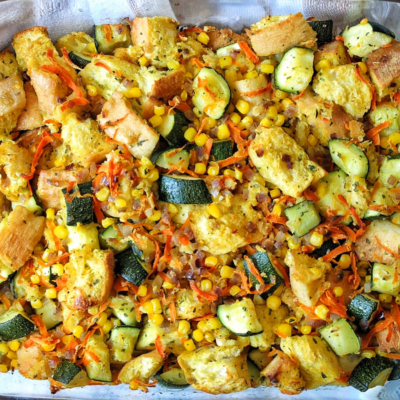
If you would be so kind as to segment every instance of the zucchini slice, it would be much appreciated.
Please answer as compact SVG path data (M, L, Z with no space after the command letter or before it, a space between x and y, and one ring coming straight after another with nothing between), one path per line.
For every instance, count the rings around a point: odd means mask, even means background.
M389 188L384 186L380 186L375 192L372 198L371 205L393 206L396 204L391 194L388 192ZM363 217L368 220L381 219L389 218L391 216L379 211L368 209Z
M391 359L377 355L372 358L364 358L353 370L348 381L348 384L362 392L366 392L367 390L375 387L384 385L388 379L393 369L393 363Z
M207 204L212 203L212 199L207 187L203 179L188 176L168 175L162 175L159 182L159 200L170 203L185 204Z
M94 40L96 48L99 53L108 54L112 54L116 48L124 47L128 47L132 45L132 41L130 33L130 29L128 25L116 24L106 24L102 25L94 25Z
M316 257L314 258L319 258L324 256L334 249L340 245L341 244L336 243L335 244L331 238L327 239L329 240L324 241L320 248L316 248L311 254Z
M285 215L288 218L287 225L291 231L298 237L302 237L308 233L314 228L319 225L321 220L318 212L313 201L306 200L284 210Z
M335 353L339 356L343 356L348 354L359 353L361 344L359 338L356 334L350 323L346 319L342 318L325 326L319 330L321 337L328 343Z
M17 205L21 205L25 207L35 215L39 216L43 214L43 209L38 199L35 195L31 195L24 203L14 202L12 202L12 207L13 211L15 209Z
M26 290L24 286L24 281L25 281L21 276L23 270L19 269L12 277L11 279L10 286L12 293L15 299L17 299L21 298L26 295Z
M267 252L259 251L249 257L250 259L258 270L263 279L265 284L269 284L274 283L274 286L262 294L261 296L265 299L274 293L278 288L284 281L284 279L279 272L274 266L270 260ZM243 264L245 271L249 278L250 282L253 286L259 283L249 269L246 260L243 260Z
M236 52L240 52L241 50L241 49L238 43L234 43L223 47L218 48L216 52L218 59L222 57L230 56L231 52L235 51Z
M132 357L133 352L140 333L140 329L135 327L127 326L119 326L112 329L110 339L111 348L110 349L110 357L111 363L124 363L129 361Z
M213 160L216 161L224 160L232 156L233 154L233 141L229 139L225 140L220 140L214 141L211 150L210 154Z
M64 195L66 207L66 215L67 213L66 222L66 226L75 226L79 223L83 225L87 225L93 222L93 198L89 196L85 197L80 197L93 193L92 183L93 182L89 181L84 183L79 184L72 189L67 196L67 188L63 188L62 192ZM72 200L69 198L72 197Z
M49 330L57 326L63 322L61 314L57 312L57 306L54 301L50 300L51 299L47 299L43 302L43 306L40 308L35 310L35 313L40 316L46 327Z
M341 34L344 40L344 44L348 49L349 54L352 56L364 57L381 47L390 43L395 38L395 34L391 31L383 26L370 20L367 24L358 24L354 26L346 28Z
M362 330L366 331L375 315L379 307L379 301L365 294L357 294L351 301L348 306L348 313L355 318L355 322L359 325Z
M168 389L182 389L186 388L190 386L187 382L183 370L180 368L173 368L165 372L156 375L155 377L160 385Z
M399 294L400 284L399 282L393 283L395 279L395 265L386 265L378 263L374 263L372 269L372 290L384 294L388 294L393 296L397 296Z
M69 388L74 387L83 386L88 383L88 380L86 372L80 368L80 367L73 363L68 360L63 360L62 364L59 364L53 376L54 380L61 383Z
M348 175L354 176L358 176L364 178L368 175L369 169L369 162L367 157L362 149L353 143L348 145L349 140L333 139L328 142L330 154L334 163L340 168Z
M111 308L113 315L120 319L123 324L129 326L135 327L137 325L136 312L135 314L134 304L131 298L128 296L119 295L118 297L112 297L109 306Z
M0 338L4 341L10 341L14 340L19 339L26 336L31 333L37 329L35 325L24 313L12 308L9 309L9 310L0 316Z
M0 262L0 284L6 281L10 278L10 283L12 282L13 278L14 271L12 270L7 266Z
M312 21L308 22L311 27L317 34L317 42L318 46L319 46L332 41L333 33L333 20L325 20L323 21Z
M86 345L86 349L90 351L85 352L83 360L86 367L86 371L89 378L93 380L105 382L112 382L112 376L110 366L110 354L109 349L105 342L104 343L103 337L97 334L93 334L89 339ZM96 356L91 359L91 353L92 353Z
M174 109L174 112L172 112L163 117L163 122L156 129L160 135L166 139L170 146L177 147L181 147L187 143L187 141L184 134L190 122L186 117L180 110Z
M115 256L115 267L116 273L120 275L129 282L139 287L147 278L149 272L146 267L145 263L137 257L137 255L133 252L132 248L129 248L124 251L120 253Z
M217 314L220 321L227 329L238 336L251 336L259 334L263 332L263 329L258 319L254 305L251 299L248 298L244 298L231 304L223 304L218 306L217 310Z
M379 181L384 185L388 185L388 179L392 176L394 176L399 182L400 178L400 155L396 155L398 156L387 156L384 161L380 169L379 176Z
M193 89L195 93L192 99L193 104L203 113L203 112L212 118L216 120L220 119L224 114L226 109L229 105L231 98L231 91L229 86L224 77L215 70L208 67L203 67L194 79L193 85Z
M314 59L314 52L310 49L298 47L294 47L285 53L282 59L276 69L274 75L275 86L282 91L297 94L306 89L311 81L314 71L313 63Z
M248 355L249 359L253 362L260 371L267 367L269 363L269 359L266 353L258 349L254 349L250 351Z
M119 230L117 225L111 225L99 234L99 241L101 249L111 249L120 252L125 250L129 247L130 243L127 241L121 241L122 237L118 235Z
M189 165L190 154L189 150L185 149L179 150L181 151L176 152L177 148L167 148L157 151L152 155L151 160L153 163L160 167L168 170L175 166L180 166L187 169Z
M398 380L400 379L400 360L395 359L394 361L393 359L393 369L389 377L389 381Z
M261 377L259 368L255 365L255 363L248 358L247 361L247 365L250 379L251 383L251 387L259 387L261 384Z

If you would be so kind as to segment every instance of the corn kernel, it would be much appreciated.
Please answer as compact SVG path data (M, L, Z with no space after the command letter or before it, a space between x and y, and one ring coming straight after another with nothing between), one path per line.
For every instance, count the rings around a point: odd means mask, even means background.
M201 118L203 114L201 110L200 112L200 109L196 107L194 107L192 111L193 111L197 118Z
M281 193L279 189L274 189L270 191L270 195L272 199L274 199L281 196Z
M205 45L207 45L210 39L208 35L204 32L202 32L197 36L197 40L201 43Z
M309 325L305 325L301 327L300 330L303 335L307 335L311 333L312 327Z
M380 140L380 147L386 149L389 147L390 147L389 141L389 137L381 137Z
M250 105L247 101L243 100L238 100L238 101L236 104L236 109L242 114L247 114L250 110Z
M224 266L222 266L220 272L221 277L225 279L231 279L234 275L235 269L230 267L226 265Z
M108 318L108 317L107 313L103 312L101 312L96 322L97 324L98 325L103 326L106 322Z
M125 208L127 205L127 203L125 199L121 198L117 198L115 201L115 204L118 209Z
M136 381L132 380L129 385L129 389L134 391L139 389L140 387L140 386Z
M153 312L156 314L160 314L162 313L162 309L160 301L158 298L155 298L151 300L152 306L153 304Z
M93 316L97 314L99 311L99 307L97 306L92 306L94 307L91 307L88 309L88 313Z
M315 146L318 142L317 138L312 134L310 134L307 139L308 142L311 146Z
M149 217L147 218L151 221L155 222L160 220L162 216L162 214L161 210L154 210L152 215Z
M363 62L359 62L358 65L362 73L366 74L368 70L367 65Z
M148 301L146 301L142 306L143 309L145 313L150 314L148 315L153 314L153 305L150 300Z
M160 116L164 115L165 111L165 107L163 106L154 106L154 114L156 115L160 115Z
M208 279L203 279L201 282L201 290L205 292L207 292L211 291L213 286L211 281Z
M192 127L190 127L185 131L184 136L187 141L192 142L194 139L197 133L197 131Z
M281 114L278 114L274 121L274 122L277 127L281 127L285 122L285 116Z
M180 322L179 320L178 331L181 335L187 335L189 332L191 328L191 326L189 322L185 320L181 320Z
M232 69L225 71L225 78L228 83L232 83L237 81L238 79L237 73L236 70Z
M274 295L270 295L272 296L269 296L266 302L267 307L272 310L276 311L281 305L281 300L278 296Z
M288 247L293 250L296 250L300 248L301 246L301 241L296 241L292 238L289 238L288 241Z
M7 358L13 360L17 359L17 356L16 352L10 350L7 354Z
M205 174L206 170L206 164L204 163L196 163L195 166L195 173L201 175Z
M169 203L167 207L167 211L172 215L176 215L179 211L179 210L174 204L170 203Z
M101 201L106 201L108 198L110 194L110 190L106 187L104 187L98 191L95 195L98 200Z
M168 290L174 288L175 286L175 284L174 283L165 281L162 286L163 288Z
M247 116L243 118L239 124L239 128L242 129L250 129L252 126L254 122L253 118L249 116Z
M362 25L364 25L368 23L368 19L366 18L365 18L361 20L360 23Z
M393 298L391 295L385 294L379 294L379 300L384 303L388 303L388 304L392 302Z
M316 246L314 247L319 247L323 244L324 236L320 234L317 232L313 232L310 238L310 241L311 245Z
M261 126L268 128L272 127L273 123L269 118L266 117L262 119L260 123Z
M66 345L68 345L71 341L73 337L72 335L64 335L61 339L62 343Z
M59 167L65 165L66 161L66 158L64 156L60 156L62 157L57 158L54 162L55 167Z
M230 131L227 124L224 123L218 126L218 139L220 140L224 140L229 138L230 136Z
M217 176L219 172L219 168L218 164L214 164L209 167L207 173L208 171L208 175L213 176Z
M235 179L239 180L240 181L242 180L243 176L243 172L236 168L235 167L234 175Z
M269 64L262 64L260 67L261 72L265 74L270 74L274 73L275 67L273 65Z
M329 312L329 309L324 305L319 305L315 308L315 312L314 312L317 317L323 320L326 320Z
M195 140L195 144L198 146L204 146L206 143L208 139L208 136L206 134L202 133L196 137Z
M343 295L343 288L339 286L335 287L334 286L333 292L336 297L339 297Z
M290 337L291 337L292 333L292 328L290 324L284 323L283 324L279 324L275 331L275 332L278 336L283 338Z
M326 194L327 192L328 186L326 182L319 182L316 189L316 194L319 199L323 198Z
M245 80L246 79L254 79L258 77L258 72L256 70L253 70L248 72L244 75Z
M267 111L266 114L267 117L271 119L273 119L277 117L278 113L277 107L275 106L270 106Z
M292 128L283 127L283 130L289 135L293 135L294 133Z
M164 316L160 313L159 313L151 316L150 319L153 324L157 326L160 326L164 321Z
M64 271L64 266L60 263L56 263L58 264L54 264L51 266L51 270L54 275L58 275L59 276L63 275Z
M331 62L328 60L320 60L315 66L315 70L318 72L323 69L330 68L331 66Z
M95 86L91 85L87 85L86 88L88 95L92 97L97 95L98 93L97 88Z
M240 115L238 113L234 112L231 114L230 115L229 119L236 125L238 125L240 123L241 119Z
M210 117L207 117L206 120L206 124L205 122L204 128L205 130L209 130L215 127L217 122L216 121L216 120Z
M104 218L101 223L103 228L109 228L107 227L111 226L117 222L117 219L113 218Z
M49 299L53 299L57 298L57 292L55 288L48 288L45 293L45 297Z
M9 349L10 350L8 345L6 344L8 343L0 343L0 356L2 356L8 353Z
M48 208L46 211L46 218L53 221L55 216L55 210L52 208Z
M146 66L148 65L150 61L144 56L143 56L139 58L138 61L141 66Z
M81 326L80 325L76 326L73 330L73 335L78 338L80 338L84 332L84 328Z
M342 269L346 269L350 267L351 263L351 259L349 255L350 254L342 254L339 260L338 264Z
M163 122L163 121L162 117L158 115L155 115L149 119L150 124L154 127L160 126Z
M209 328L214 330L222 327L222 325L218 317L213 317L208 320L208 324Z
M378 346L375 350L375 353L380 356L384 357L388 354L385 352L380 350Z
M228 169L224 170L224 175L227 176L231 176L233 179L235 176L235 171L229 170L231 169Z
M209 256L205 259L204 263L206 267L214 267L218 265L218 259L214 256Z
M150 171L147 177L147 178L150 182L154 182L158 180L159 178L159 173L158 169L154 169Z
M40 277L38 275L34 274L35 275L32 275L30 279L32 283L37 284L40 282Z
M124 93L125 97L130 98L140 98L142 95L141 89L138 87L133 87L129 89Z
M221 69L225 69L230 67L232 64L232 57L230 56L225 56L220 58L219 59L219 64Z
M172 60L167 63L167 66L169 70L175 70L175 71L179 69L180 67L180 63L178 61Z
M64 239L68 237L69 233L68 229L64 226L62 225L58 225L54 230L54 235L61 239Z
M282 90L276 90L274 94L274 97L277 99L281 99L281 100L286 98L289 97L289 93L281 91Z
M240 292L242 290L236 285L235 285L231 287L229 291L230 295L233 296L234 296Z
M182 101L186 102L188 98L188 94L186 90L183 90L180 95L180 97Z
M113 327L121 326L121 321L117 318L112 318L111 320Z
M197 329L193 331L192 335L194 340L198 342L202 341L204 338L204 336L202 331L198 329Z
M32 308L37 309L41 308L43 305L41 300L39 299L37 299L32 302L31 303Z
M284 111L288 109L290 106L294 105L294 103L291 99L287 98L285 99L283 99L281 103L281 106Z
M202 332L206 332L206 331L211 328L209 328L207 322L207 320L203 320L199 321L197 325L197 329L201 330Z
M52 250L48 249L46 249L43 254L42 257L42 258L44 261L48 261L50 257L54 252Z
M282 215L283 209L281 204L279 203L278 203L274 205L272 213L273 215L278 216L278 217Z
M113 327L113 323L109 320L107 320L105 324L102 327L103 332L104 334L108 334L111 330Z
M41 346L44 351L49 352L54 350L55 346L55 344L43 343Z
M148 166L142 165L143 166L139 167L139 176L142 178L147 178L149 173L150 173L150 170Z
M359 276L362 278L366 277L367 273L367 270L364 268L359 268L358 271Z
M204 338L207 342L212 343L215 339L214 335L210 332L206 332L204 335Z
M361 357L366 358L372 358L376 356L376 354L374 350L365 350L361 351Z
M139 286L137 295L140 297L143 297L147 295L147 291L148 291L147 285L142 284L142 285Z
M193 74L190 72L186 72L184 76L190 79L193 79Z
M0 365L0 373L6 373L8 372L8 368L7 365L1 364Z
M394 145L397 146L399 143L400 145L400 133L398 132L394 132L396 133L392 133L389 137L390 142Z
M184 342L184 344L185 349L190 352L195 350L196 348L196 347L192 339L190 339Z

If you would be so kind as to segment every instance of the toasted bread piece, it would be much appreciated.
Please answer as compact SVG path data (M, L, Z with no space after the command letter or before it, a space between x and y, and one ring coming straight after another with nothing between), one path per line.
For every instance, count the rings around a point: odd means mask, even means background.
M159 79L155 81L153 85L150 93L150 97L154 97L163 100L164 102L181 93L183 89L184 79L184 74L182 70L178 70L171 73L166 76Z
M209 37L208 47L209 47L214 51L218 50L219 48L224 47L237 42L242 41L247 42L245 43L250 44L250 41L248 35L244 33L240 34L235 33L229 29L223 29L219 30L215 28L209 27L209 28L213 29L206 32Z
M379 350L385 352L397 352L400 348L400 338L399 329L396 323L391 326L392 333L389 337L389 329L387 328L376 333L376 339L378 343Z
M254 50L260 56L268 56L273 54L277 54L285 52L300 43L305 42L316 37L316 33L306 21L301 13L281 16L269 16L265 17L259 22L251 26L251 30L246 30Z
M42 351L42 350L39 344L35 344L29 347L21 346L17 352L18 370L20 374L29 379L42 380L48 379L53 373L53 372L50 366L50 355Z
M314 54L314 65L318 64L322 60L328 60L331 64L331 66L335 66L347 64L348 62L347 54L346 49L342 41L336 40L325 44L318 49Z
M20 75L20 72L19 68L15 55L8 49L5 50L1 52L0 53L0 79L4 79L11 76L16 75Z
M25 94L26 98L26 103L25 108L20 115L17 122L16 130L32 130L40 127L44 125L43 120L44 122L43 113L39 105L38 98L34 89L31 82L26 82L24 85Z
M205 303L199 302L193 291L189 289L178 291L176 298L176 319L185 319L189 320L195 318L201 317L210 313L211 312L209 303L203 302Z

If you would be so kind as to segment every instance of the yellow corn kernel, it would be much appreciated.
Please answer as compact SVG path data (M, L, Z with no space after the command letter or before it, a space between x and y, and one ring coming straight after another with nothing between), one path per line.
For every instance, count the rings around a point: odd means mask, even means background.
M367 273L367 270L364 268L359 268L358 271L359 276L362 278L366 277Z
M300 330L303 335L307 335L311 333L312 327L308 325L305 325L301 327Z
M366 358L372 358L376 356L376 354L374 350L365 350L361 351L361 357Z
M84 328L81 326L80 325L76 326L73 330L73 335L78 338L80 338L84 332Z
M0 356L2 356L8 353L9 349L10 350L8 345L6 344L8 343L0 343Z
M139 167L139 176L142 178L147 178L149 173L150 173L150 170L148 166L141 165L143 166Z
M104 187L98 191L95 195L98 200L101 201L106 201L108 198L110 194L110 190L106 187Z
M30 279L32 283L37 284L40 282L40 277L38 275L34 274L35 275L32 275Z
M203 114L201 110L200 112L200 109L196 107L195 108L194 106L193 111L197 118L201 118Z
M52 208L48 208L46 211L46 218L53 221L55 217L55 210Z
M49 299L53 299L57 298L57 292L55 288L48 288L45 293L45 297Z
M37 309L41 308L43 305L41 300L39 299L37 299L32 302L31 303L32 308Z
M330 68L331 66L331 62L328 60L320 60L315 66L315 70L318 72L323 69Z
M154 127L160 126L163 122L163 121L162 117L158 115L155 115L149 119L150 124Z
M236 109L242 114L247 114L250 110L250 105L247 101L243 100L238 100L238 101L236 104Z
M270 191L270 195L272 199L274 199L281 196L281 193L279 189L274 189Z
M194 343L192 339L190 339L184 342L184 344L185 349L190 352L195 350L196 349L196 345Z
M12 360L17 359L17 354L13 351L10 350L7 354L7 358L8 358Z
M211 281L208 279L203 279L201 282L201 290L205 292L207 292L211 291L213 286Z
M59 167L65 165L66 161L66 158L64 156L60 156L62 157L57 158L54 162L55 167Z
M281 103L281 106L284 111L288 109L290 106L294 105L294 103L291 99L287 98L285 99L283 99Z
M289 135L293 135L294 133L292 128L283 127L284 131Z
M367 65L363 62L359 62L358 65L362 73L366 74L368 70Z
M121 208L125 208L127 205L127 203L125 199L121 198L117 198L115 201L115 203L116 207L120 209Z
M137 295L140 297L143 297L147 295L147 291L148 291L147 285L143 284L139 286Z
M316 246L314 247L319 247L323 244L324 236L320 234L317 232L313 232L310 238L310 241L311 245Z
M291 316L291 317L286 318L284 321L289 324L293 324L297 322L298 321L296 317Z
M384 303L391 303L393 299L394 298L390 295L386 294L379 294L379 300Z
M142 95L141 89L138 87L133 87L129 89L124 93L125 97L130 98L140 98Z
M185 74L185 78L186 77L190 79L193 79L193 74L190 72L186 72Z
M86 88L88 95L92 97L97 95L98 93L97 88L95 86L91 85L87 85Z
M242 73L239 71L237 71L237 79L239 80L243 80L244 79Z
M55 344L53 344L43 343L41 346L44 351L49 352L54 350L55 346Z
M206 332L204 335L204 339L208 342L210 343L214 342L215 338L213 334L210 332Z
M150 300L148 301L146 301L142 306L143 309L145 313L150 314L148 315L153 314L153 305Z
M242 180L243 176L243 172L236 168L235 169L234 175L235 179L236 179L240 181Z
M8 345L10 349L11 350L16 352L20 347L20 342L16 340L13 341L9 342L8 341Z
M179 320L178 331L181 335L187 335L189 332L191 328L191 326L189 322L185 320L181 320L180 322Z
M289 97L289 93L281 91L282 90L276 90L275 92L275 96L273 96L277 99L281 99L281 100L286 98Z
M165 107L163 106L154 106L154 114L157 115L161 116L164 115L165 111Z
M165 281L162 286L163 288L169 290L167 289L171 289L175 287L175 284L174 283Z
M281 114L278 114L274 121L274 122L276 126L281 127L285 122L285 116Z
M197 329L201 330L202 332L206 332L206 331L211 328L209 328L207 322L207 320L203 320L199 321L197 325Z
M202 341L204 338L204 336L202 331L198 329L197 329L193 331L192 335L194 340L198 342Z
M68 345L71 341L73 337L72 335L64 335L61 339L62 343L66 345Z
M248 72L244 75L245 80L246 79L254 79L258 77L258 72L256 70L253 70Z
M230 56L226 56L219 58L219 64L221 69L225 69L230 67L231 65L232 67L232 57Z
M52 265L51 268L52 273L59 276L63 275L64 271L64 267L61 263L57 263Z
M273 119L277 117L278 113L277 107L275 106L270 106L267 111L266 114L267 117L271 119Z
M148 167L149 169L154 168L154 164L152 162L148 157L144 156L142 156L140 162L141 165L144 166Z
M209 256L205 259L204 263L206 267L214 267L218 265L218 259L214 256Z
M180 64L179 66L179 70L180 70L184 73L188 72L187 71L186 65L184 64Z
M91 307L88 309L88 313L93 316L97 314L99 311L99 307L97 306L92 306L94 307Z
M329 309L324 305L319 305L315 308L315 312L314 312L317 317L323 320L326 320L329 312Z
M183 90L180 95L181 100L185 102L185 100L186 102L188 98L188 94L186 90Z
M167 63L167 66L169 70L175 70L175 71L179 69L180 67L180 63L178 61L172 60Z
M272 127L273 123L269 118L266 117L262 119L260 123L261 126L268 128Z
M224 175L227 176L231 176L233 179L235 176L235 171L229 170L231 169L228 169L224 170Z
M240 123L239 126L240 129L250 129L252 126L254 122L253 118L249 116L247 116L243 118Z
M101 223L103 228L109 228L107 227L111 226L117 222L117 219L113 218L111 218L107 217L109 218L104 218Z
M54 230L54 235L61 239L64 239L68 237L69 233L68 229L63 225L58 225Z
M272 213L273 214L278 217L282 215L283 209L281 204L279 203L278 203L274 205Z
M316 193L317 197L321 199L322 198L326 195L328 187L328 184L325 182L319 182L316 189Z
M333 292L336 297L339 297L343 295L343 288L339 286L335 287L334 286Z
M273 65L269 64L262 64L260 67L261 72L265 74L270 74L274 73L275 67Z
M292 328L290 324L284 323L283 324L279 324L275 331L275 332L278 336L283 338L290 337L291 337L292 333Z
M272 296L269 296L266 302L267 307L272 310L276 311L280 307L282 302L280 298L279 297L275 295L270 295Z
M198 146L204 146L206 143L208 139L208 136L206 134L202 133L196 137L195 140L195 144Z
M396 133L392 133L389 137L389 139L393 145L398 146L396 145L400 144L400 133L398 132L394 132Z
M228 139L230 136L230 132L227 124L224 123L218 126L218 139L221 140Z
M14 370L19 368L19 364L17 359L13 359L12 361L11 359L10 366L10 368L11 366Z
M240 115L238 113L234 112L232 114L231 112L229 119L236 125L238 125L240 123L241 119Z
M236 70L232 69L225 71L225 78L228 83L232 83L238 80L238 78Z
M187 141L192 142L194 139L197 133L197 131L192 127L190 127L185 131L184 136Z
M229 291L230 295L233 296L234 296L240 292L242 290L236 285L235 285L231 287Z
M118 318L112 318L111 320L113 327L121 326L122 323L121 322Z
M140 387L140 386L136 381L132 380L129 385L129 389L134 391L139 389Z
M350 254L342 254L339 260L338 264L342 269L346 269L350 267L351 263L351 259L349 255Z
M48 249L46 249L43 254L42 257L42 258L44 261L48 261L50 257L54 252L52 250Z
M380 147L386 149L389 147L390 147L389 142L389 137L381 137L380 140Z
M147 178L150 182L154 182L158 180L159 178L159 173L158 169L154 169L150 171L147 177Z
M204 163L196 163L195 166L195 173L201 175L205 174L206 170L206 164Z
M104 334L108 334L111 330L113 327L113 323L109 320L107 320L105 324L102 327L103 332Z
M0 365L0 373L6 373L8 372L8 368L7 365L1 364Z
M317 138L312 134L310 134L307 139L308 142L311 146L315 146L318 142Z
M197 36L197 40L201 43L205 45L207 45L210 39L208 35L204 32L202 32Z
M288 247L293 250L296 250L300 248L301 246L301 242L299 241L294 241L294 239L290 238L288 241Z
M160 220L162 216L162 214L161 210L154 210L152 215L149 217L147 218L151 221L155 222Z
M216 121L216 120L210 117L208 117L207 116L206 121L204 128L205 130L209 130L215 127L217 122Z
M213 330L218 329L222 327L222 325L218 317L214 317L209 319L207 324L211 330L212 328Z
M220 272L221 277L225 279L230 279L234 276L235 270L235 269L230 267L226 265L224 266L222 266Z
M179 210L174 204L170 203L169 202L167 209L168 211L172 216L177 214L179 211Z
M213 176L217 176L219 172L219 168L218 164L214 164L209 167L207 173L208 171L208 175Z
M153 304L153 312L156 314L160 314L162 313L162 309L160 301L158 298L155 298L151 300L152 306Z
M138 61L141 66L146 66L148 65L150 61L144 56L143 56L139 58Z
M366 18L365 18L361 20L360 23L362 25L364 25L368 23L368 19Z
M103 326L106 322L108 318L108 317L107 313L103 312L101 312L96 322L98 325Z
M159 313L151 316L150 319L153 324L157 326L160 326L164 321L164 316L160 313Z

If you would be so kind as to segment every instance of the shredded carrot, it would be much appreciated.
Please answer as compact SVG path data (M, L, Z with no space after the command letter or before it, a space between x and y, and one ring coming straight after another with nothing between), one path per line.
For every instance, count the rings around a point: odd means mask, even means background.
M350 228L347 226L343 225L341 228L341 229L347 236L352 242L356 242L357 238L357 236L355 232Z
M201 297L212 302L218 300L218 295L213 293L205 292L199 289L197 285L194 281L190 281L190 285L191 289L195 292L198 297Z
M131 382L133 382L137 384L146 394L148 391L147 387L156 387L156 385L158 381L153 381L149 383L145 383L135 379L132 379Z
M1 300L7 311L11 306L11 304L9 300L5 295L6 294L2 294L0 297Z
M301 93L293 97L291 97L291 100L295 100L293 101L297 100L303 96L306 90L305 88Z
M186 246L190 244L190 240L189 239L186 235L183 235L179 237L179 242L184 246Z
M203 63L199 60L197 58L193 58L191 59L191 63L192 65L196 64L199 68L204 68L202 67L207 66L207 64Z
M395 299L393 299L392 302L392 307L391 314L397 326L398 331L400 331L400 312L398 304L397 304Z
M83 98L79 97L81 98L75 98L70 100L65 103L60 107L61 111L65 111L67 109L72 108L76 106L82 106L88 104L89 102L87 99Z
M290 287L290 280L288 275L284 266L282 266L276 258L274 258L274 262L273 264L278 270L280 272L284 279L285 285L286 287Z
M399 105L400 99L400 92L396 92L398 93L395 93L394 98L394 107L397 107Z
M248 154L248 152L246 148L244 151L239 151L237 152L232 156L224 160L219 161L217 162L220 168L222 168L231 165L244 159L247 158Z
M204 155L206 160L209 160L211 151L213 144L213 140L210 138L208 138L206 144L204 146L203 155Z
M232 120L229 119L226 121L232 138L236 144L240 144L240 143L244 142L244 140L241 136L241 132L239 128L236 126Z
M172 259L171 251L172 247L172 243L171 245L172 240L172 236L170 235L169 234L166 238L166 244L165 244L163 257L164 257L166 261L170 262Z
M171 322L175 322L175 321L177 317L177 313L176 306L174 302L171 302L169 305L170 314L170 318Z
M62 246L60 239L55 235L54 231L56 227L53 221L46 219L46 224L50 231L54 242L57 250L60 251L62 251L63 253L67 250Z
M81 68L72 62L69 56L68 52L66 48L63 48L62 51L63 56L67 64L71 66L72 68L80 70L83 68Z
M372 199L381 185L379 181L376 181L371 191L371 197Z
M31 318L36 326L37 326L42 337L45 338L49 336L49 334L45 325L42 319L39 315L32 314L31 317Z
M370 86L370 83L363 78L361 74L360 69L358 65L359 64L356 64L355 69L357 77L364 83L369 86Z
M271 82L265 87L257 90L241 93L241 96L246 97L254 97L271 91L272 90L272 86Z
M351 268L353 272L354 276L354 283L353 281L352 289L357 289L360 284L361 280L360 276L359 276L356 264L356 258L354 254L351 254Z
M395 285L399 282L399 277L398 266L395 266L394 273L394 277L392 282L394 286ZM399 327L400 329L400 326Z
M358 215L354 207L352 206L348 208L355 219L358 226L363 229L364 227L365 229L365 224Z
M377 96L375 86L371 85L372 95L372 101L371 106L372 110L375 110L376 108L376 104Z
M256 267L255 266L253 262L249 257L245 255L244 258L250 271L256 279L260 284L264 284L264 281L260 274L260 273Z
M205 320L213 318L215 314L209 314L205 315L201 317L194 318L191 320L195 321L198 321Z
M338 41L340 41L344 43L344 41L345 41L343 37L339 35L337 35L335 39Z
M386 128L390 126L390 121L386 121L369 130L366 134L366 138L372 141L375 145L379 145L380 143L380 139L379 132Z
M326 262L330 261L337 257L339 255L346 252L350 252L352 250L352 246L350 245L342 244L344 245L339 246L331 251L323 257L323 261Z
M90 362L94 361L95 362L100 362L100 358L93 352L89 350L85 350L84 366L87 366Z
M240 48L249 60L253 62L255 64L259 64L260 62L259 58L258 57L253 50L249 47L247 43L243 41L238 41Z
M400 255L393 250L386 246L382 243L380 241L376 235L375 238L375 239L380 247L381 247L387 252L392 255L397 259L400 259Z
M105 218L104 214L101 207L101 202L95 197L97 196L93 196L93 200L94 200L93 204L93 208L97 223L101 225L102 222Z
M124 117L118 119L115 121L105 123L107 124L101 125L100 124L100 128L103 130L109 127L112 127L117 125L123 122L130 114L131 113L127 113Z
M320 301L328 307L331 314L333 313L338 315L344 318L348 319L347 310L345 306L335 299L337 299L330 290L328 290L320 297Z
M57 285L55 289L57 291L61 291L66 285L68 281L69 277L69 275L64 273L62 276L63 277L58 277L56 280L56 285ZM69 253L64 253L67 254Z
M309 188L307 188L303 193L303 194L307 200L315 201L319 201L320 200L318 196Z
M168 104L174 108L175 108L183 112L185 112L192 109L190 107L186 102L180 101L170 100L169 99Z
M160 335L157 335L157 337L155 341L155 344L157 351L161 357L165 359L167 356L167 355L164 351L163 346Z
M61 123L55 120L51 119L48 119L46 120L42 123L47 124L51 124L55 125L59 127L63 126L62 125Z
M104 27L106 34L106 38L107 42L111 42L112 36L111 28L109 24L105 24Z
M249 245L246 245L246 250L248 254L252 255L256 253L257 252L254 248Z
M95 65L105 69L111 74L115 74L117 77L121 77L121 73L119 71L115 71L109 66L108 65L101 62L96 62Z
M391 324L395 321L393 319L390 315L383 320L377 323L373 329L371 329L369 333L362 339L361 346L361 350L365 349L369 344L372 338L376 333L381 331L385 329Z
M271 214L266 217L266 218L269 222L274 223L285 225L287 221L288 220L284 217L281 217Z

